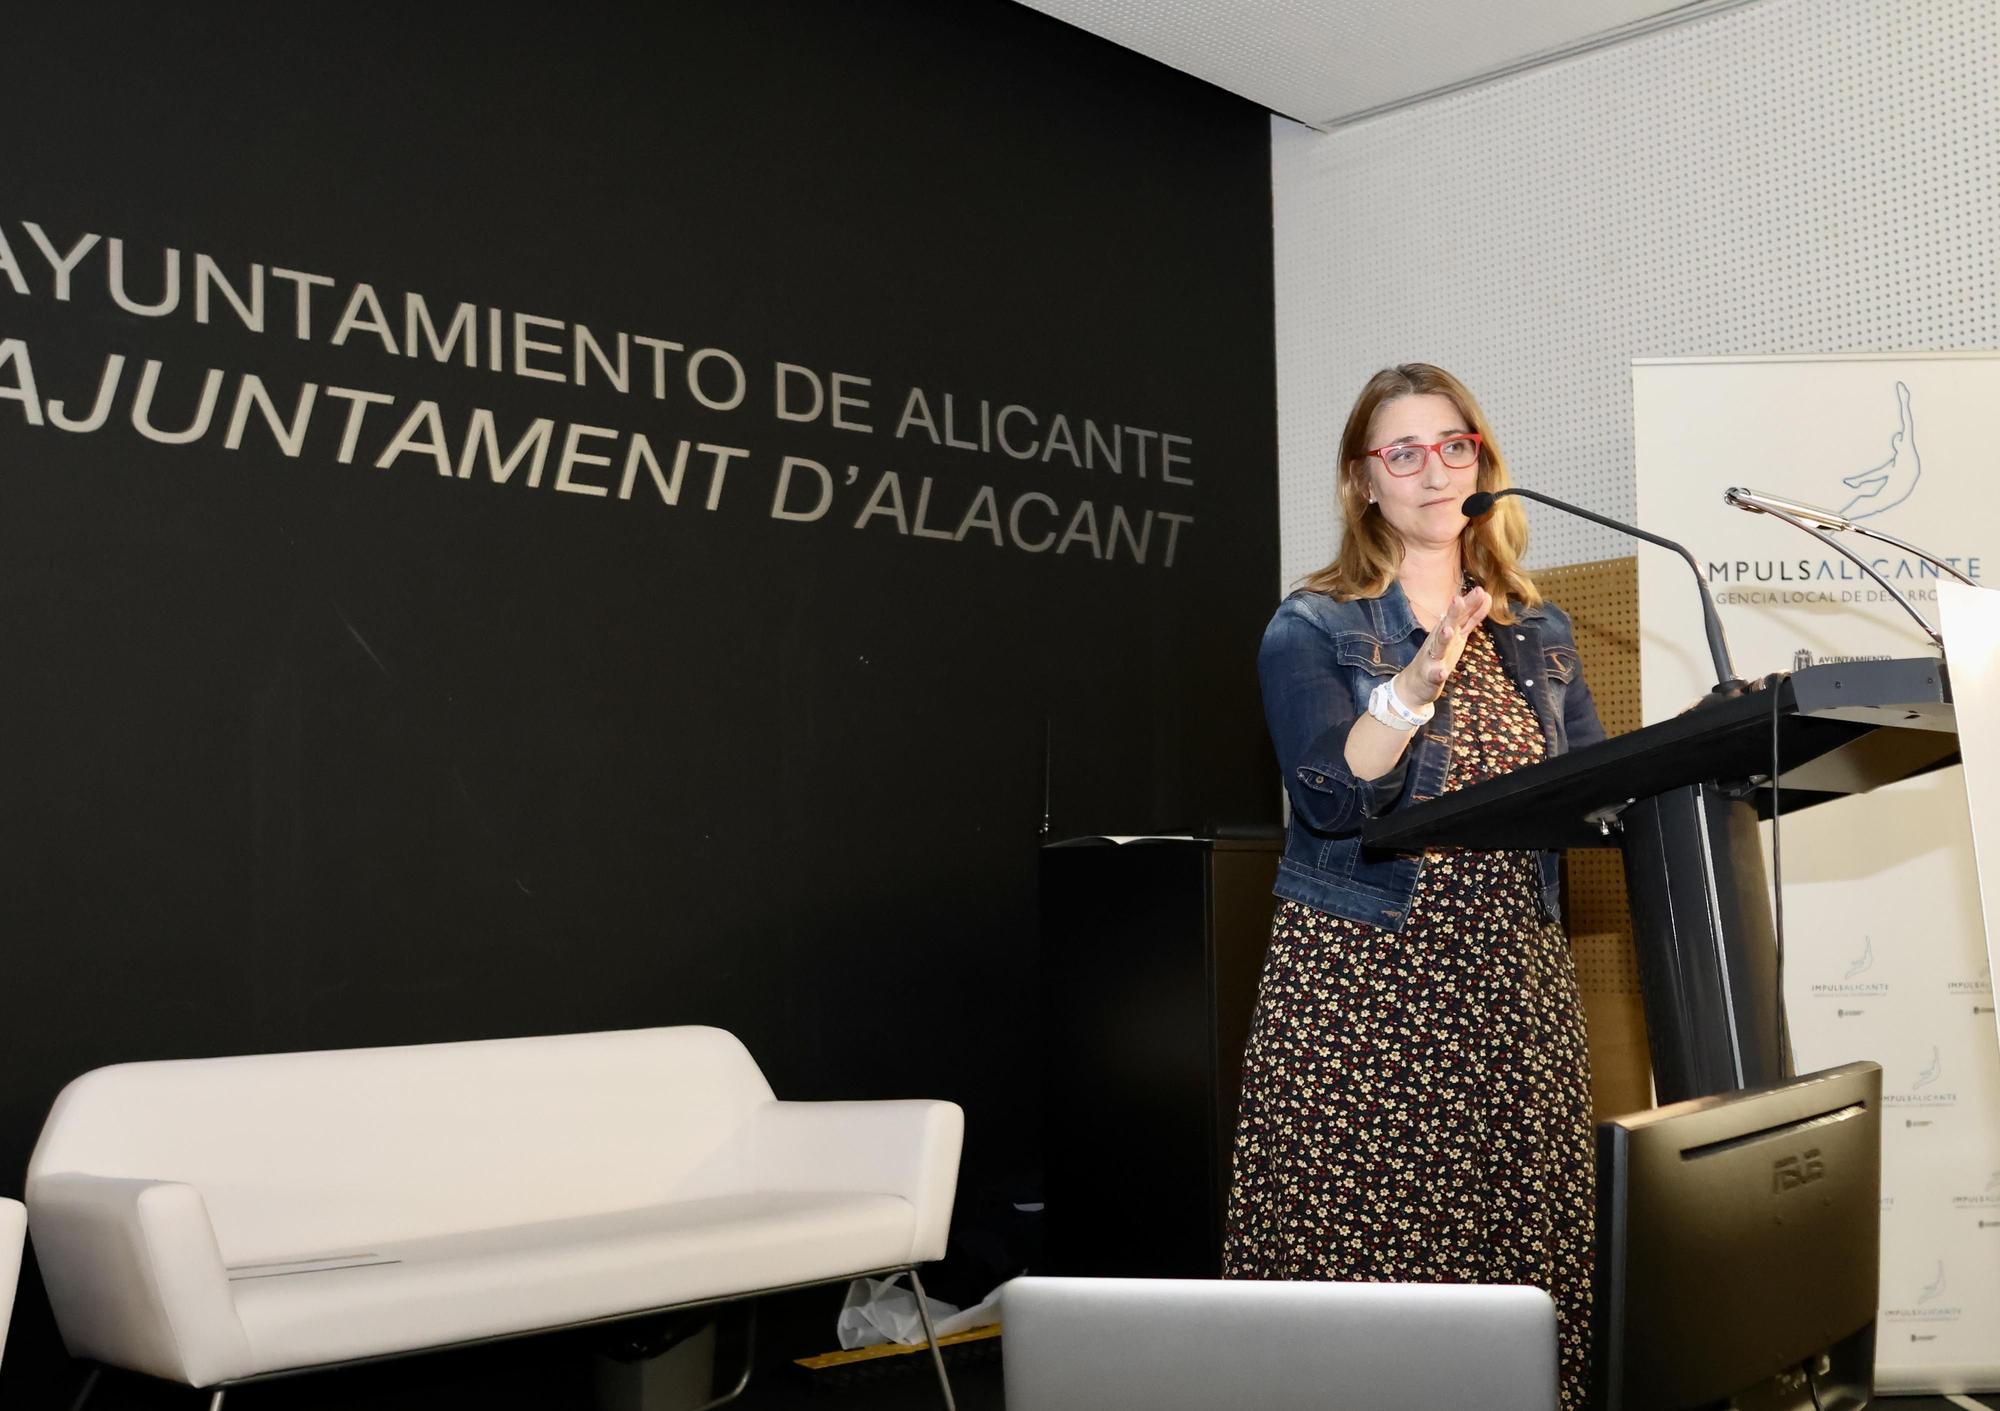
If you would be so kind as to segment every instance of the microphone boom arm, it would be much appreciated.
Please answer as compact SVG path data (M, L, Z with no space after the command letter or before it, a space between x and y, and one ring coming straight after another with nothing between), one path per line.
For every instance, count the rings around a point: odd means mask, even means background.
M1847 527L1853 532L1890 545L1911 554L1959 580L1969 586L1977 586L1976 581L1950 564L1930 553L1893 536L1862 524L1850 522Z
M1802 520L1767 503L1757 503L1743 496L1737 489L1732 488L1724 493L1725 503L1748 512L1766 514L1778 519L1807 534L1846 558L1883 588L1919 625L1941 652L1945 649L1941 635L1915 608L1912 604L1870 565L1859 556L1825 533ZM1859 526L1849 526L1860 533Z
M1730 487L1725 493L1725 501L1735 507L1777 514L1781 517L1796 516L1808 530L1815 528L1825 531L1848 531L1888 544L1920 559L1969 586L1977 586L1976 581L1942 558L1885 532L1837 513L1801 502L1744 487Z
M1706 637L1717 678L1718 691L1725 694L1738 692L1743 686L1734 669L1711 593L1695 558L1684 546L1631 525L1608 518L1574 505L1516 486L1491 492L1494 499L1515 496L1531 499L1674 552L1685 561L1696 579L1701 596Z

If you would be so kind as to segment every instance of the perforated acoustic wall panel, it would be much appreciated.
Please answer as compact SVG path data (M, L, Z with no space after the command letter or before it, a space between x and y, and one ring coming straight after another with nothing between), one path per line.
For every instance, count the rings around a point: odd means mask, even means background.
M1564 915L1586 1017L1594 1104L1600 1118L1635 1111L1651 1105L1650 1053L1621 856L1616 848L1574 849L1565 855ZM1544 596L1561 604L1572 618L1585 674L1606 733L1617 735L1637 728L1641 723L1637 562L1626 557L1538 570L1532 576Z
M1765 0L1326 134L1273 119L1282 580L1288 584L1328 559L1336 532L1329 473L1346 407L1369 372L1388 361L1433 360L1460 374L1480 397L1521 482L1622 517L1633 513L1629 361L1635 357L2000 347L2000 7L1991 0ZM1532 506L1531 566L1625 556L1633 547L1613 533Z

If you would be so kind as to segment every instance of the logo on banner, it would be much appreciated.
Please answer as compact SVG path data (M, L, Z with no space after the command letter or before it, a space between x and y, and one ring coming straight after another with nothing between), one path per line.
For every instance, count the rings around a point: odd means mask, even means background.
M1938 1263L1936 1277L1918 1296L1917 1301L1920 1305L1930 1303L1943 1292L1946 1284L1943 1264L1941 1259Z
M1946 981L1946 993L1955 998L1973 1000L1972 1011L1975 1015L1994 1013L1991 968L1990 962L1976 974L1968 978ZM1985 1005L1977 1002L1982 999L1988 1000Z
M1801 648L1793 652L1793 671L1803 671L1815 665L1835 665L1853 662L1884 661L1893 659L1890 653L1834 654L1824 654L1817 656L1809 649Z
M1890 987L1886 981L1863 979L1875 965L1871 936L1864 935L1862 947L1847 960L1841 980L1812 984L1810 992L1814 997L1841 1000L1880 997L1888 994ZM1849 1011L1842 1011L1839 1017L1847 1017Z
M1921 462L1915 443L1915 427L1910 388L1899 380L1894 384L1901 426L1890 437L1888 458L1878 465L1842 478L1842 484L1853 494L1837 512L1845 518L1858 520L1878 515L1909 498L1921 476Z
M1934 1044L1930 1061L1913 1072L1907 1091L1885 1094L1885 1105L1904 1108L1953 1107L1959 1098L1955 1091L1940 1090L1938 1086L1942 1077L1943 1065L1939 1048Z
M1989 1175L1982 1190L1976 1193L1953 1195L1951 1202L1953 1208L1961 1210L2000 1212L2000 1168L1995 1168ZM1990 1221L1982 1219L1979 1223L1982 1229L1992 1225L2000 1225L2000 1221Z
M1704 574L1708 581L1725 586L1716 599L1723 604L1775 606L1815 603L1870 603L1890 597L1869 576L1846 559L1796 559L1709 561ZM1916 428L1909 385L1899 380L1894 383L1899 425L1889 436L1888 457L1867 468L1845 476L1813 498L1838 505L1838 515L1857 521L1880 516L1911 498L1923 474L1915 440ZM1906 556L1871 557L1869 564L1884 579L1909 583L1895 592L1914 599L1934 600L1937 565ZM1802 647L1794 653L1794 669L1851 660L1886 659L1881 657L1820 655ZM1946 562L1977 580L1981 576L1978 556L1947 556Z
M1925 1284L1912 1290L1910 1303L1900 1307L1887 1307L1881 1310L1881 1316L1888 1321L1906 1323L1951 1323L1959 1320L1963 1313L1962 1307L1943 1302L1949 1288L1944 1262L1940 1259L1936 1264L1934 1276ZM1930 1337L1912 1333L1910 1341L1928 1341Z

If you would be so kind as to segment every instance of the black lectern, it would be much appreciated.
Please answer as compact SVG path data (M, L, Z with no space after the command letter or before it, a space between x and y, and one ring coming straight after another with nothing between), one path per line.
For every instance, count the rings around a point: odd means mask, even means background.
M1756 824L1772 812L1773 731L1780 765L1775 801L1785 814L1949 765L1959 758L1948 677L1941 660L1921 658L1834 664L1801 669L1765 688L1703 705L1678 716L1491 781L1372 820L1362 834L1369 846L1406 851L1447 845L1483 849L1617 846L1623 853L1658 1098L1663 1103L1777 1082L1785 1076L1776 1013L1776 950L1769 893Z

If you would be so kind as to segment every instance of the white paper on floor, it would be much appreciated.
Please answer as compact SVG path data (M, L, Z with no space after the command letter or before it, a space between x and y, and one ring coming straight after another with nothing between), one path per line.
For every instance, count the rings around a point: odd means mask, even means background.
M914 1291L898 1286L903 1274L884 1280L861 1278L850 1283L836 1326L840 1347L850 1349L890 1342L906 1345L919 1345L926 1339ZM998 1289L975 1305L962 1311L954 1305L927 1298L926 1302L939 1338L998 1320Z

